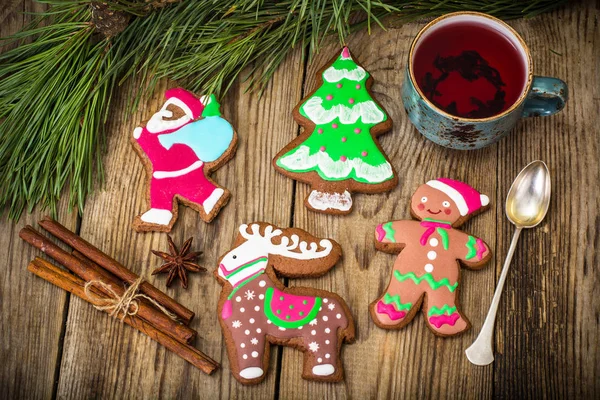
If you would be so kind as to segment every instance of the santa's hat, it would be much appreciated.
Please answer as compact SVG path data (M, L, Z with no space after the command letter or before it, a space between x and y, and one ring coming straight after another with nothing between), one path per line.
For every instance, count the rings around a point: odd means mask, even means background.
M427 182L427 185L441 191L451 198L458 208L462 217L472 213L489 204L489 200L488 196L481 194L469 185L465 183L458 181L445 178L438 178L438 179Z
M194 120L200 117L204 108L204 106L200 100L193 94L181 88L174 88L166 91L165 93L165 97L167 100L167 104L173 104L181 108L189 118Z

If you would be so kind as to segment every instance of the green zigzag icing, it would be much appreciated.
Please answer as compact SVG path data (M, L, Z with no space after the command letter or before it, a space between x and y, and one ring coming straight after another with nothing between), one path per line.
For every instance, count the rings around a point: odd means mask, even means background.
M449 239L448 234L445 229L439 227L435 229L437 230L437 232L440 236L441 237L444 250L448 250L449 246Z
M476 242L475 238L473 236L469 236L469 238L466 244L467 250L468 248L468 253L465 258L468 260L475 257L477 253L475 246Z
M430 273L426 273L418 278L414 272L410 272L406 274L402 274L398 271L394 271L394 276L400 283L408 279L412 279L415 284L419 284L423 281L425 281L429 284L432 289L437 290L443 286L447 288L450 292L454 292L458 285L458 282L452 285L450 284L448 279L444 278L439 281L435 280Z
M388 304L393 303L398 311L407 310L411 309L412 303L401 303L399 295L393 295L393 296L388 293L385 293L383 300L385 304Z
M449 305L445 304L440 308L433 306L431 307L428 313L428 316L437 315L441 315L445 313L449 315L453 314L457 310L456 306L454 306L450 307Z
M396 243L395 236L394 238L395 233L394 229L392 227L392 222L384 223L382 227L385 233L386 233L385 238L389 239L392 243Z

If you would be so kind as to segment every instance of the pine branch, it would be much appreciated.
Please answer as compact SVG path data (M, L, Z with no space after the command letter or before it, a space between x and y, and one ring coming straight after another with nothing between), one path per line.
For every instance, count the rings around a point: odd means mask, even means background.
M102 32L90 10L91 0L43 0L51 7L21 32L0 41L1 46L17 41L19 46L0 55L0 186L0 210L9 207L9 216L17 220L26 206L30 211L38 202L54 210L65 185L70 187L70 203L82 210L85 197L92 189L95 175L101 175L102 130L110 105L111 94L116 86L135 76L149 83L147 89L138 91L132 110L152 92L157 82L163 78L175 79L192 91L223 96L243 70L249 67L248 88L262 90L290 51L296 47L307 48L309 56L317 52L326 34L337 34L341 44L353 30L382 24L382 18L393 16L405 20L436 16L452 11L477 10L505 18L530 17L558 6L566 1L544 0L517 1L511 0L428 1L395 0L387 2L370 0L153 0L103 0L101 8L119 12L120 21L104 21L111 29ZM128 25L123 24L123 13L130 14ZM365 17L354 23L356 13ZM108 12L102 18L111 18Z

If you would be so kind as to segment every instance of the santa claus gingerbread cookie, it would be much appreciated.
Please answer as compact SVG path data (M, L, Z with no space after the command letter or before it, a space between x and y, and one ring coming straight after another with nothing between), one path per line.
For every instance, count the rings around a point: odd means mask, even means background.
M237 142L237 135L230 123L221 117L220 106L214 96L198 98L180 87L165 91L166 101L160 110L147 121L144 127L138 127L134 130L132 142L136 151L144 163L148 177L148 191L149 209L135 219L133 226L138 231L158 231L169 232L177 218L179 201L195 210L205 222L210 222L229 199L231 193L210 180L210 174L234 156Z
M460 309L458 297L461 265L471 269L481 269L491 257L490 249L482 240L457 229L468 219L488 208L489 198L465 183L449 179L439 178L419 187L411 199L411 215L420 221L407 220L386 222L377 226L375 236L376 249L391 253L399 254L394 264L391 280L383 295L371 304L370 310L373 320L379 327L387 329L399 329L408 324L414 317L418 310L422 309L429 328L438 336L456 335L468 329L471 325Z

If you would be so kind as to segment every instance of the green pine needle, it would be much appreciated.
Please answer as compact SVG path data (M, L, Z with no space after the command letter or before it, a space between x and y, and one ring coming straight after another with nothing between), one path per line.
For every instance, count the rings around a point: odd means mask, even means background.
M0 210L8 208L10 217L17 220L26 206L30 211L38 202L55 212L60 195L68 184L71 205L83 209L85 197L93 188L95 176L101 176L102 129L110 106L111 94L115 86L135 77L148 83L146 89L137 91L131 111L152 92L157 82L163 78L176 79L189 90L223 96L243 70L248 67L248 87L263 90L288 53L297 46L307 49L309 56L317 52L327 34L337 33L341 44L353 30L365 27L370 31L374 25L383 26L382 18L392 16L405 20L437 16L452 11L471 10L489 13L505 19L533 16L551 9L567 1L543 0L518 1L511 0L427 1L393 0L388 2L368 0L153 0L110 0L106 2L112 9L130 13L132 17L126 30L108 40L97 32L91 22L90 0L43 0L50 8L21 32L0 41L0 46L16 42L19 46L0 55L0 206Z

